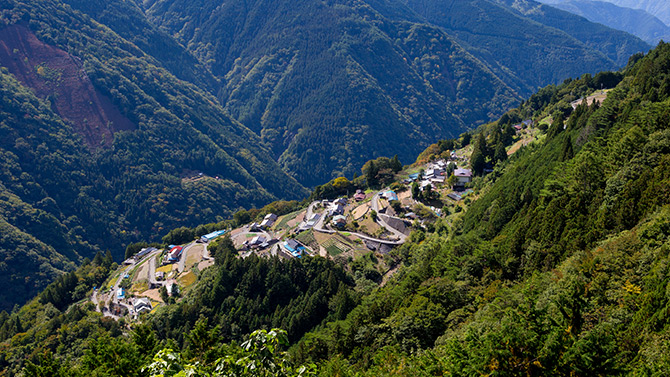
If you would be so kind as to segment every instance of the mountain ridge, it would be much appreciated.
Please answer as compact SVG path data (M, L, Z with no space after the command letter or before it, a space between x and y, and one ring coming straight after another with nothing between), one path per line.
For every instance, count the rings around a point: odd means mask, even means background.
M559 2L546 2L554 7L573 13L586 18L593 22L595 22L636 35L652 45L656 45L661 40L670 40L670 27L654 16L642 9L637 9L620 7L610 2L604 1L566 0Z

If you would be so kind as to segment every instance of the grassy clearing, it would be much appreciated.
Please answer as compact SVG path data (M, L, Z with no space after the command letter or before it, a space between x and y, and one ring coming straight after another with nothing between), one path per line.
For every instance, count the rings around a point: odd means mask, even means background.
M376 235L380 234L381 227L368 216L367 216L362 219L358 221L359 225L358 231L365 234L370 235Z
M112 275L102 286L107 288L107 290L108 290L112 289L119 277L122 270L120 269Z
M142 292L147 291L149 287L148 280L144 279L135 282L131 287L130 291L133 292Z

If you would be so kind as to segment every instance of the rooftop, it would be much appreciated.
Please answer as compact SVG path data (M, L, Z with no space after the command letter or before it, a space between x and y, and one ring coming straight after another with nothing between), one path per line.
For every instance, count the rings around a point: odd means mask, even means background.
M472 177L472 171L469 169L468 169L459 168L454 170L454 175L458 177Z

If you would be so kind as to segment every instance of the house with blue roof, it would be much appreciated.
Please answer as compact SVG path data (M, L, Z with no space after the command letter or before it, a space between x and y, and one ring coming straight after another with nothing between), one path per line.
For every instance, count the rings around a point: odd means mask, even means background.
M393 201L393 200L397 201L398 199L398 198L397 194L393 191L389 190L384 193L383 196L385 198L389 201Z
M305 246L304 246L294 239L288 239L283 245L284 248L294 256L300 258L305 249Z

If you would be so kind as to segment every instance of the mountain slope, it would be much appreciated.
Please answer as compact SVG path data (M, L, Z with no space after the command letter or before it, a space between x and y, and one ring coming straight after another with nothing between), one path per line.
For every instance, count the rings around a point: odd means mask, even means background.
M147 20L142 9L136 4L130 1L112 0L108 1L98 0L65 0L62 2L89 16L108 27L121 37L130 42L155 59L165 68L178 78L189 82L209 92L215 93L220 85L214 76L194 57L182 46L177 43L172 37L161 31Z
M612 3L621 7L625 7L635 9L642 9L658 18L670 27L670 4L663 0L603 0Z
M641 10L661 20L665 25L670 26L670 5L664 0L601 0L601 1L613 4L619 7L628 9ZM560 4L566 0L538 0L539 2L552 5L555 4ZM574 0L577 2L589 2L592 0Z
M283 172L254 133L229 117L212 96L173 75L158 61L98 22L58 1L24 2L2 2L0 61L3 86L1 152L8 157L1 160L3 220L11 231L3 239L0 262L13 272L2 275L2 286L20 287L20 292L1 302L0 308L7 309L33 296L62 270L101 250L110 250L119 261L125 245L140 239L153 239L180 225L217 221L241 208L263 205L277 198L301 198L306 190ZM17 260L18 250L31 249Z
M188 363L202 375L221 376L238 363L241 350L222 341L243 338L251 328L281 325L297 337L312 327L290 350L290 360L298 364L316 364L316 371L303 368L287 372L289 376L388 376L499 375L503 376L666 375L670 363L667 318L670 305L670 89L670 44L661 44L645 57L637 56L622 72L605 72L545 87L507 115L469 134L486 143L496 140L513 117L535 119L529 131L538 138L496 163L493 173L473 178L467 199L445 203L445 213L412 232L407 243L382 257L398 265L379 288L357 271L355 280L334 262L319 258L239 258L229 237L209 243L216 264L200 273L195 287L184 298L141 318L129 332L122 323L102 316L91 303L71 305L67 310L52 303L54 297L73 291L83 297L96 278L103 282L112 262L99 257L79 268L78 275L51 285L48 294L11 314L0 313L0 370L8 374L44 375L57 370L60 376L142 376L139 366L154 362L151 375L182 371ZM571 105L580 95L596 92L604 80L614 85L602 103ZM438 142L428 153L448 154L459 143L459 153L468 154L468 137ZM264 361L280 348L260 337L247 348L260 351ZM340 262L357 269L383 255L371 253L349 264L343 257ZM263 373L275 365L258 361L253 371Z
M642 41L623 32L616 31L565 12L530 1L500 1L478 0L457 1L449 0L405 0L406 4L431 23L442 27L462 41L479 58L487 63L493 71L507 82L514 83L525 96L546 84L559 82L568 77L578 76L585 72L595 72L625 65L629 56L637 52L645 51L650 47Z
M365 160L395 152L405 161L412 159L436 135L458 135L468 125L499 113L518 98L514 92L441 30L428 26L390 19L365 2L345 1L338 4L284 1L232 1L220 6L213 1L155 1L147 11L153 21L172 33L202 61L207 61L213 74L226 79L218 97L232 115L260 135L288 171L306 185L315 185L341 174L352 175ZM403 12L388 10L396 18Z
M602 1L570 0L550 4L555 7L583 17L593 22L599 23L615 29L625 31L639 37L652 45L656 45L661 39L666 40L670 40L670 27L654 16L641 9L635 9L620 7L608 2Z
M606 55L610 59L615 62L617 67L625 66L630 56L639 52L646 52L652 47L633 35L596 23L591 22L573 14L550 7L533 0L495 0L501 4L505 4L526 17L549 27L558 29L583 43L587 46Z
M434 232L414 236L414 242L404 245L395 255L403 261L396 279L364 299L344 321L333 321L306 335L294 352L299 361L322 360L324 375L526 375L549 376L590 375L663 375L668 366L667 328L664 324L670 302L667 291L669 275L667 267L670 236L670 127L668 107L670 100L670 45L662 44L626 71L620 83L602 104L570 106L574 92L593 92L598 86L590 77L543 89L516 111L523 116L535 116L536 121L554 119L543 138L516 152L490 175L473 182L474 195L479 195L460 218L434 224ZM493 138L501 124L494 123L482 134ZM565 112L567 121L562 124L560 112Z
M179 40L225 84L217 97L233 116L261 136L285 169L306 185L314 185L338 175L352 175L364 161L381 155L398 154L402 161L412 160L425 145L439 135L457 135L470 125L489 120L522 94L528 94L540 86L561 81L568 77L624 65L629 55L647 49L644 43L623 33L606 36L611 30L604 27L596 34L591 24L566 12L561 13L581 20L592 37L583 42L564 32L538 24L510 8L487 1L450 2L446 1L340 1L328 3L273 1L231 1L221 5L211 1L158 0L145 3L146 11L151 20ZM613 55L603 55L613 44L617 44ZM443 7L454 7L448 12L434 10ZM602 53L591 47L605 45Z

